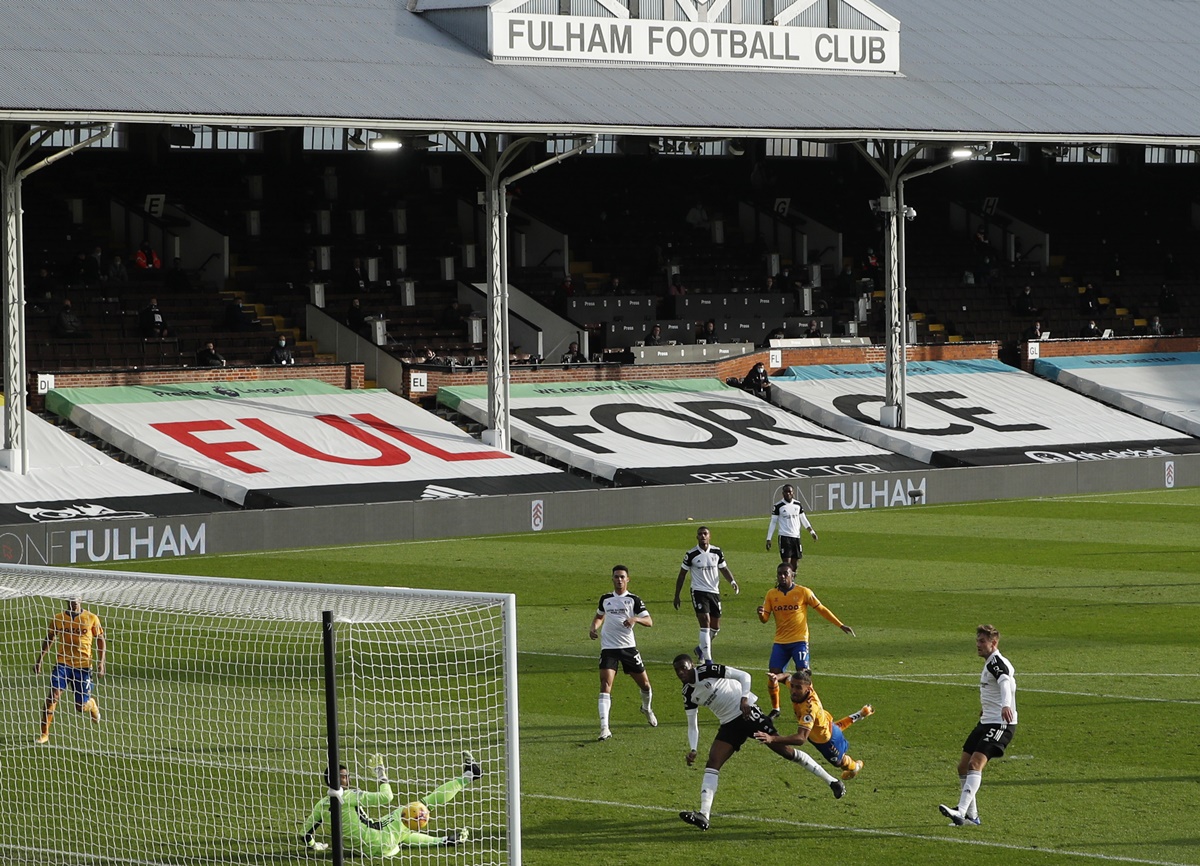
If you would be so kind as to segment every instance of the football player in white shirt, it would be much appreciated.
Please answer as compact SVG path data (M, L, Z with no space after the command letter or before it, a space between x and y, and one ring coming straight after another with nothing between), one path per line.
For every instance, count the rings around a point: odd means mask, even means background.
M615 565L612 570L613 592L602 595L588 635L592 640L601 639L601 652L599 665L600 691L598 702L600 729L598 740L605 741L612 737L609 722L611 699L611 690L618 665L637 682L642 694L641 711L651 727L657 727L657 719L651 707L652 689L645 666L637 649L633 631L633 626L653 627L652 617L640 597L628 592L629 573L625 565Z
M960 798L956 809L940 804L938 810L956 825L981 824L977 809L976 796L981 784L982 772L990 759L1001 757L1014 735L1018 719L1015 695L1016 691L1015 670L1010 662L998 651L999 632L993 625L979 625L977 629L977 652L985 661L980 681L981 712L979 722L964 743L958 769L961 785Z
M800 535L801 528L806 529L815 542L819 537L806 515L802 504L795 500L795 490L793 485L785 485L782 489L782 499L773 506L766 541L766 550L770 551L773 537L777 527L779 534L778 542L781 562L790 565L795 572L803 553Z
M700 526L696 532L697 544L685 554L678 574L673 603L675 610L679 609L681 604L680 597L685 578L690 574L690 596L699 626L699 642L694 651L698 661L712 660L712 642L720 629L721 606L719 584L719 577L724 575L737 595L740 591L738 584L726 563L721 549L711 544L711 534L708 526Z
M777 732L768 716L756 705L756 697L751 691L751 675L734 667L709 663L695 667L688 653L677 655L673 662L675 673L683 685L682 691L688 723L689 750L684 759L690 767L696 759L699 735L698 712L700 706L708 706L721 724L711 745L702 781L699 811L681 811L680 819L703 830L709 829L711 808L718 785L720 767L759 731L776 736ZM785 759L799 764L829 785L835 798L841 798L845 792L844 783L830 775L813 759L804 752L789 745L770 743L767 747Z

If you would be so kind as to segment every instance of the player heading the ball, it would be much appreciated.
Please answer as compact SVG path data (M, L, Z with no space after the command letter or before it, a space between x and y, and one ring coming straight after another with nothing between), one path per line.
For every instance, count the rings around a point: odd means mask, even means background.
M756 697L751 691L751 675L743 670L719 664L704 664L695 667L687 653L676 656L673 662L675 673L683 685L682 692L688 724L689 750L684 759L689 767L696 760L699 735L698 710L701 705L708 707L718 719L720 726L711 745L702 781L699 810L680 812L680 819L703 830L709 829L711 808L718 785L721 766L748 740L760 733L778 735L771 721L756 704ZM841 798L845 792L845 784L829 774L807 754L789 745L775 742L766 743L771 750L785 759L799 764L829 785L835 798Z
M842 731L875 712L870 703L849 716L834 722L831 715L823 706L812 684L811 671L802 668L791 675L783 674L774 675L779 683L789 680L790 694L798 727L795 734L784 736L755 732L755 738L767 745L776 743L798 747L808 742L832 765L842 770L841 778L846 781L856 778L863 768L863 761L855 760L848 752L849 744Z
M463 752L463 775L443 784L428 794L391 812L378 821L369 819L363 807L376 807L390 804L394 796L387 775L382 754L368 757L368 764L379 782L377 791L371 792L349 786L350 779L347 767L341 764L339 777L342 839L344 847L369 857L391 858L398 855L401 847L453 846L467 841L470 836L468 829L450 830L441 835L433 835L422 832L429 821L429 809L450 802L463 790L482 776L481 766L469 752ZM314 833L330 815L331 797L327 794L314 807L302 830L302 840L306 847L318 851L327 850L330 844L316 840ZM328 768L324 777L329 786Z

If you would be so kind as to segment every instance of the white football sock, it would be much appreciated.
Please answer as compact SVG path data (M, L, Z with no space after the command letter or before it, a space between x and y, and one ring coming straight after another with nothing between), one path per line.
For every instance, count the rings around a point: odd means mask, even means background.
M611 693L600 693L598 701L598 709L601 728L606 730L609 726L609 720L611 704Z
M710 815L711 809L719 781L719 771L715 769L706 769L703 777L700 798L700 811L707 819Z
M798 747L793 747L793 755L792 760L802 766L814 775L826 782L827 784L835 781L834 777L827 772L813 759Z
M703 659L707 661L712 659L711 637L711 630L706 628L699 628L699 645Z
M653 692L652 688L648 688L641 692L642 700L641 705L644 710L650 710Z
M977 792L981 786L982 772L977 770L970 770L964 777L957 811L964 816L975 817L977 813L975 802Z
M972 819L977 818L977 810L974 798L972 799L969 810L964 816ZM967 778L966 774L960 774L959 778L960 780L960 793L962 787L965 783Z

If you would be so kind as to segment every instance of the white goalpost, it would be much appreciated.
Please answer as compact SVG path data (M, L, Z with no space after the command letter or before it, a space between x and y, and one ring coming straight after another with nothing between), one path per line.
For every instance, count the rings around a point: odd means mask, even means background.
M432 802L425 837L451 837L456 844L419 846L415 836L385 860L379 852L356 852L353 862L437 862L517 866L521 863L514 595L291 583L0 565L0 749L10 791L0 802L0 862L34 864L277 864L331 862L330 820L314 830L306 847L303 830L316 804L330 792L323 777L330 764L322 617L329 611L334 639L333 665L337 713L335 752L350 774L349 788L377 792L376 756L380 756L393 793L390 804L372 803L358 820L386 827L401 806L426 797ZM91 694L97 711L83 704L87 687L78 657L59 661L59 650L77 640L67 631L88 620L70 604L75 597L103 626L106 670L99 676L97 643L92 646ZM48 634L56 635L37 674L33 666Z

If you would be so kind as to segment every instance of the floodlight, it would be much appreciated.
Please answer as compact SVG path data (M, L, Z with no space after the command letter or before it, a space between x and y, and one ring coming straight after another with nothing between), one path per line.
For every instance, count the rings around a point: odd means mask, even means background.
M374 151L395 151L401 149L403 144L399 137L392 135L381 135L371 140L370 145L370 149Z

